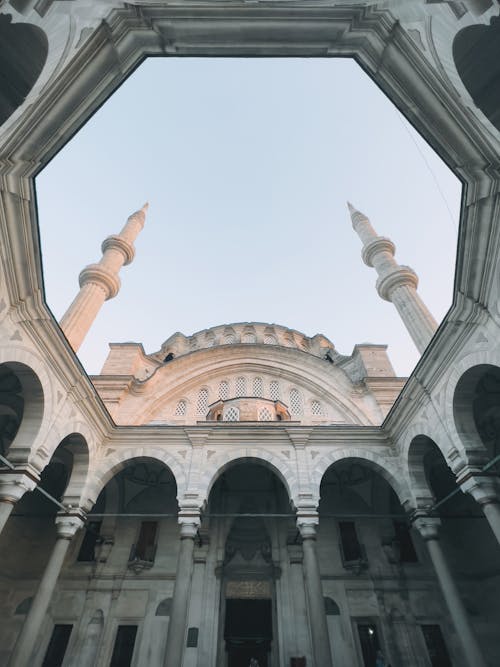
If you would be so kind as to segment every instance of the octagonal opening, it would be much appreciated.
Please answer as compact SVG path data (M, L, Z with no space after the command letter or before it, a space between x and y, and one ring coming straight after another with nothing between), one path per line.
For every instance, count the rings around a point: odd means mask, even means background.
M146 60L39 175L36 182L47 303L58 321L78 291L77 274L88 264L99 260L102 240L120 229L127 216L149 199L151 204L132 265L121 272L122 286L117 298L104 303L78 354L90 374L99 372L110 342L137 341L150 353L177 329L187 334L218 324L242 321L279 322L310 335L323 332L344 355L361 341L389 344L389 354L398 375L408 375L420 357L392 304L381 301L375 290L376 273L362 264L361 245L351 225L345 202L349 199L370 218L379 235L391 238L397 246L396 261L413 266L420 278L419 294L439 322L451 304L461 186L459 181L355 62L349 59L254 59L170 58Z

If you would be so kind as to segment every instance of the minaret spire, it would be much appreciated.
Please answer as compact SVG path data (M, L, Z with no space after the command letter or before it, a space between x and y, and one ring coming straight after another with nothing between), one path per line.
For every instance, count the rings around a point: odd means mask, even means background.
M348 207L354 229L363 243L362 256L364 263L376 269L378 276L376 287L379 294L382 298L393 303L398 311L419 352L422 353L426 348L437 328L437 323L417 292L418 278L414 270L407 266L399 265L394 258L395 250L395 245L390 239L378 236L367 217L348 202Z
M126 223L118 235L111 235L102 242L102 259L97 263L91 264L84 268L79 276L80 291L60 321L60 325L73 349L77 351L93 323L104 301L116 296L120 288L119 272L122 266L131 263L135 254L134 242L145 224L145 215L149 205L145 203L142 208L129 216Z

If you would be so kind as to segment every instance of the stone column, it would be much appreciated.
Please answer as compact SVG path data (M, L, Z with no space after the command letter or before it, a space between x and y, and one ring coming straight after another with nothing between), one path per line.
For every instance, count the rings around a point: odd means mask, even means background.
M181 667L186 638L186 627L193 566L193 555L196 537L200 521L199 516L179 517L180 528L180 544L170 618L168 628L165 659L165 667Z
M0 533L1 533L11 513L16 502L27 492L32 491L37 486L39 479L34 473L24 470L7 470L0 473Z
M420 533L425 541L450 615L456 630L467 664L474 667L486 667L486 663L474 634L464 605L443 553L439 540L439 534L440 518L430 517L417 512L413 518L413 525Z
M9 662L9 667L25 667L31 663L31 656L38 636L49 606L71 539L79 529L83 526L85 517L83 513L79 512L74 514L61 514L56 517L57 538L52 553L43 573L37 592L34 598L20 634L18 638Z
M324 600L316 549L316 521L308 520L302 520L299 516L297 523L302 538L303 560L303 570L308 603L309 619L313 647L314 661L314 667L332 667L332 662Z
M376 286L380 297L394 304L401 318L420 353L424 351L437 329L437 323L417 292L418 278L414 270L407 266L399 265L395 259L395 245L390 239L378 236L367 217L348 203L353 227L363 244L362 258L367 266L375 268L378 275Z
M457 480L457 482L463 491L472 495L481 507L484 514L498 542L500 543L500 492L496 475L494 476L487 472L468 472L465 476L461 475Z

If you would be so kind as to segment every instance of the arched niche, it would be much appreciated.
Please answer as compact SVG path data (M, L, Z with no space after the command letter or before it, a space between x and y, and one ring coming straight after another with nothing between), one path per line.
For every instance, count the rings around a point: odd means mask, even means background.
M402 503L395 490L396 486L389 483L387 472L380 466L364 459L351 457L341 459L329 466L322 478L320 487L319 520L319 539L324 549L331 551L332 562L336 562L337 567L352 571L357 574L373 566L378 562L382 567L387 567L387 563L416 563L418 559L410 532L410 527ZM368 553L367 543L378 544L379 548ZM332 541L336 545L332 549Z
M480 459L492 459L500 454L500 368L490 364L481 364L468 369L461 377L456 386L453 398L453 412L456 428L464 447L469 454L474 453L478 455Z
M500 17L494 17L489 25L469 25L458 32L453 41L453 57L457 70L464 85L476 105L496 128L500 131Z
M294 475L288 464L283 459L283 461L263 450L258 451L260 456L253 456L243 455L241 451L233 450L216 459L211 467L205 471L202 480L203 484L206 489L206 497L209 498L215 484L227 471L235 466L245 465L253 465L260 466L276 476L285 489L290 505L293 501L293 493L296 489L296 480Z
M23 102L35 84L41 73L47 59L48 51L48 39L43 30L37 26L27 23L13 23L11 14L0 14L0 70L1 74L0 97L0 126L4 123Z
M5 544L16 544L16 550L0 549L0 568L5 575L17 578L35 579L40 576L48 560L56 539L55 516L61 509L59 503L79 507L80 497L88 471L88 452L85 440L80 434L71 434L63 439L40 474L40 481L33 491L25 494L16 504L10 520L2 534ZM39 491L44 491L48 496Z
M240 654L242 636L247 651L255 656L261 664L271 652L278 664L278 642L280 617L277 612L276 578L281 577L281 557L287 542L287 537L296 533L295 516L291 509L287 490L279 475L261 461L239 459L220 472L211 489L200 529L201 539L208 535L211 548L223 555L218 570L220 583L219 618L219 655L226 654L231 664Z
M159 560L171 560L171 567L175 567L175 555L169 545L178 542L177 514L178 510L176 480L170 468L159 459L142 456L123 460L107 472L100 485L96 501L88 516L87 528L80 542L77 560L81 563L102 562L113 556L111 550L118 551L125 566L137 574L152 567Z
M34 441L41 425L44 411L44 399L42 385L36 373L27 365L17 362L0 363L0 455L9 458L13 448L17 446L24 452L24 459L28 456L31 445Z
M456 477L436 443L426 436L418 436L412 443L409 454L413 474L419 469L419 479L424 480L433 499L432 513L441 519L440 538L452 569L457 569L472 576L483 576L485 572L495 570L498 553L498 545L480 507L473 498L458 487ZM476 603L480 608L481 602L478 597Z

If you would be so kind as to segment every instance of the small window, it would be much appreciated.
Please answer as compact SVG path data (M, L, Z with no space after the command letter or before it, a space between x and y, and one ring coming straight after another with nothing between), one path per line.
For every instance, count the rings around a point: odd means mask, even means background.
M86 530L77 558L78 562L95 562L95 548L100 539L100 533L102 521L91 521L86 525Z
M338 524L340 536L340 543L344 564L362 560L364 556L362 547L359 542L356 530L355 523L350 521L339 521Z
M130 667L133 655L137 631L138 626L134 625L119 625L117 630L110 667Z
M276 337L274 335L270 334L265 334L263 340L264 344L272 345L276 345L277 343Z
M394 520L395 539L399 548L399 558L401 563L414 563L419 561L413 543L409 526L405 521L398 521Z
M208 410L208 389L202 388L199 392L198 396L197 405L197 414L201 416L205 416Z
M230 406L226 411L224 415L224 421L231 422L235 422L239 421L239 409L233 406Z
M224 344L232 344L236 343L236 337L234 333L226 333L224 337Z
M452 663L449 656L442 632L439 625L429 625L421 625L421 629L423 634L428 654L432 667L452 667Z
M300 394L298 390L293 387L290 391L290 413L294 415L300 415L302 411L302 402Z
M311 412L313 416L320 416L323 414L322 407L320 401L314 399L311 403Z
M278 381L272 380L270 383L270 399L274 401L276 401L280 400L280 392L279 385Z
M164 361L164 363L167 363L174 359L174 354L171 352L170 352L165 356Z
M377 628L374 624L364 623L357 624L357 626L363 660L364 667L374 667L377 663L377 658L380 657L380 646L378 638Z
M268 408L264 407L259 410L258 416L258 420L261 421L272 421L273 417L271 412Z
M255 377L253 381L253 393L254 397L263 397L263 382L261 377Z
M158 524L156 521L142 521L137 542L133 547L130 560L139 560L152 563L154 560L156 549L156 539Z
M245 332L247 333L244 333L242 338L242 342L246 344L253 344L256 342L256 338L255 334L250 332Z
M184 400L180 400L177 404L174 414L174 416L184 416L186 415L187 407L187 402Z
M221 381L219 385L219 399L224 401L229 399L229 385L227 381Z
M247 395L247 387L246 378L244 377L239 377L236 379L235 386L235 396L238 397L242 397Z
M42 667L60 667L63 662L69 641L73 626L70 624L55 624L51 637L42 665Z

